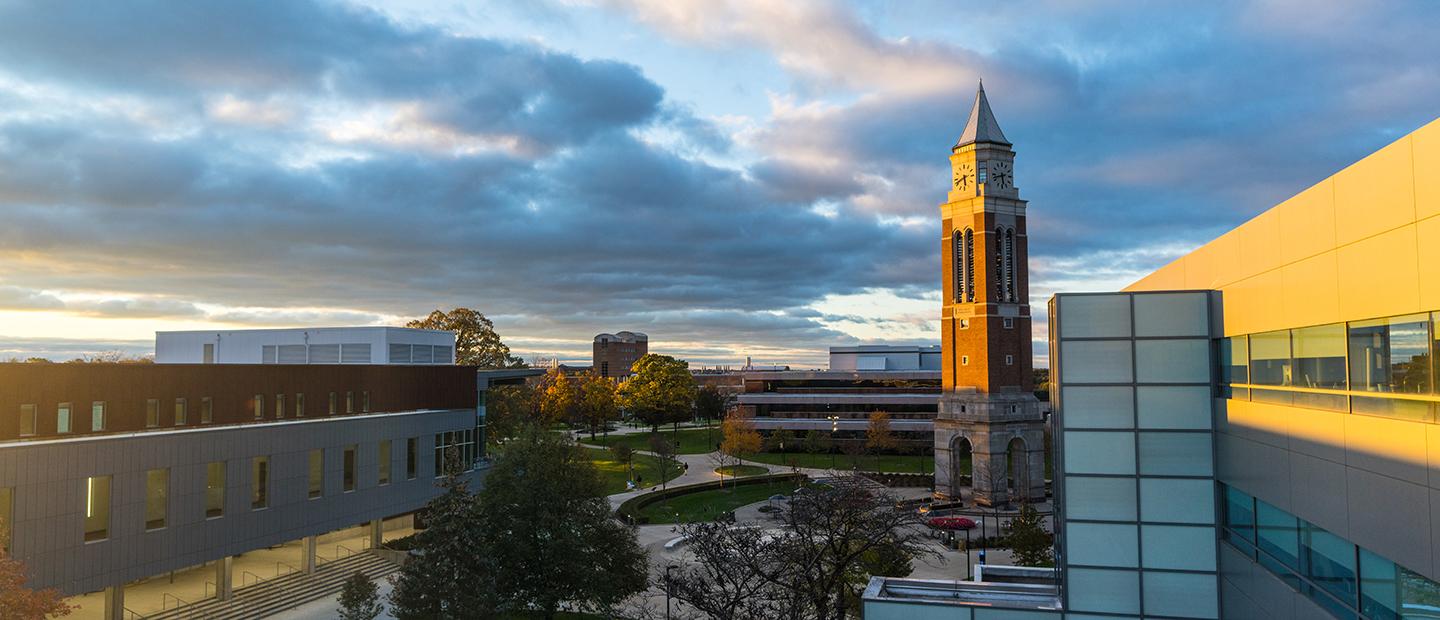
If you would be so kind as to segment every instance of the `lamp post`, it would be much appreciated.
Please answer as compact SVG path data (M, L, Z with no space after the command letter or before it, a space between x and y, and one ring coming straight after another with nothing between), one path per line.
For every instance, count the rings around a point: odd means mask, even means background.
M827 416L831 423L831 433L830 437L831 441L831 470L835 469L835 435L838 429L838 415Z
M671 616L671 595L673 580L670 573L679 566L672 564L666 566L665 573L666 612L666 619L670 620Z

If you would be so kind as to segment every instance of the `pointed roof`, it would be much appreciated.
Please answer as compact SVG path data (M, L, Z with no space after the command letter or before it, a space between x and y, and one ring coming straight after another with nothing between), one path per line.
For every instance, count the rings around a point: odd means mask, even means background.
M977 90L976 97L965 128L955 146L959 147L978 142L990 143L1011 146L1011 143L1007 141L996 120L984 92L982 80Z

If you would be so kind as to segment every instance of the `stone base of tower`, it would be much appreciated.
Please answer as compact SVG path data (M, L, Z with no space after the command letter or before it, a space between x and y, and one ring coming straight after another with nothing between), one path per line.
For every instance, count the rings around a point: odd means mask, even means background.
M1022 501L1043 501L1046 495L1045 470L1044 420L1039 401L1031 392L987 393L954 391L942 394L934 427L935 495L941 499L971 501L982 506L1001 506ZM971 472L968 477L962 469L967 451L971 457Z

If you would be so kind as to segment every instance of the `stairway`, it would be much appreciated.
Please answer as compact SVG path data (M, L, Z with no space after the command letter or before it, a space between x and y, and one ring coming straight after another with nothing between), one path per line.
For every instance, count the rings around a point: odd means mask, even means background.
M145 620L259 620L312 601L335 595L341 591L343 582L359 570L376 581L399 570L399 566L370 552L364 552L321 564L313 575L295 573L259 582L235 590L230 601L220 601L213 598L146 616Z

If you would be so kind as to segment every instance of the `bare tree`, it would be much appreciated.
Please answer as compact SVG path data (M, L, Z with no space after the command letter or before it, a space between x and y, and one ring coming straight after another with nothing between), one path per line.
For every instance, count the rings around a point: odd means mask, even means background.
M812 620L841 620L858 606L860 592L871 575L903 576L910 574L910 562L919 555L937 555L924 536L923 521L915 511L897 508L898 497L856 476L843 476L795 492L782 516L783 529L761 532L752 528L710 524L689 524L681 527L697 560L672 576L672 592L693 609L722 620L748 620L752 618L787 618Z

